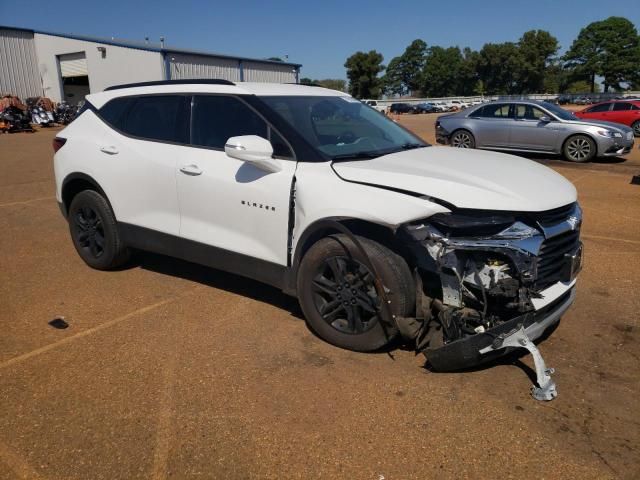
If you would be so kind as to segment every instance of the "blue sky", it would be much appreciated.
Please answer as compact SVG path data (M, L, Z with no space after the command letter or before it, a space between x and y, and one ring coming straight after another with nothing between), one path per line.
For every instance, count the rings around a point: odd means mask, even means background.
M302 76L317 78L345 78L344 60L356 50L378 50L385 56L385 63L398 54L414 39L421 38L430 45L471 47L477 49L487 42L516 41L524 31L531 29L546 29L556 36L565 50L583 27L593 21L614 15L626 17L640 28L640 0L621 1L591 0L486 0L482 1L460 0L451 1L401 0L380 2L359 0L347 1L324 0L312 2L301 0L243 1L173 0L169 1L115 0L102 1L88 0L0 0L0 24L69 33L142 40L146 35L156 41L163 34L168 45L259 58L288 55L291 61L303 64Z

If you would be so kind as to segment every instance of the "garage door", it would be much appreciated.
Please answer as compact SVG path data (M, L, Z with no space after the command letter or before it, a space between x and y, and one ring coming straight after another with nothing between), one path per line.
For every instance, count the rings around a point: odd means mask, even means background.
M60 55L59 60L61 75L64 78L82 76L87 76L88 74L85 52Z

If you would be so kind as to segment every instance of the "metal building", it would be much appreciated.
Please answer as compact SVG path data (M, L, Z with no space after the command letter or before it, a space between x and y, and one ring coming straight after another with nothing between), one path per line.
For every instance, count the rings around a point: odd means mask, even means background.
M175 79L208 78L219 78L237 82L244 81L278 83L295 83L299 82L300 64L234 56L191 50L178 49L150 43L99 38L72 34L53 33L21 28L0 26L0 95L11 94L24 98L45 95L55 101L65 100L70 103L76 103L89 93L101 91L111 85L144 81Z

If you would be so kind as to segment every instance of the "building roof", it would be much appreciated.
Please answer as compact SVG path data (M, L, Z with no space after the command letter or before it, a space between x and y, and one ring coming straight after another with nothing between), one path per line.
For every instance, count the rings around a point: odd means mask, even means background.
M242 60L279 65L285 65L297 68L301 68L301 64L248 57L196 50L184 49L171 47L149 42L98 37L83 35L44 31L35 29L31 29L20 27L6 26L0 25L0 30L4 29L21 31L60 37L121 47L163 53L175 53L213 57Z

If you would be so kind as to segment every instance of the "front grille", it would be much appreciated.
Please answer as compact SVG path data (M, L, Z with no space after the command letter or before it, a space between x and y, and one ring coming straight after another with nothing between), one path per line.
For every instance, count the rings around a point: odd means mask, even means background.
M571 215L575 208L575 203L572 203L565 206L542 212L537 212L529 214L532 220L537 222L544 227L547 227L555 225L567 219Z
M579 244L579 231L569 231L555 237L545 240L541 247L538 258L537 276L535 286L537 290L541 290L559 281L563 280L566 266L565 259L565 254L573 253L577 248Z

